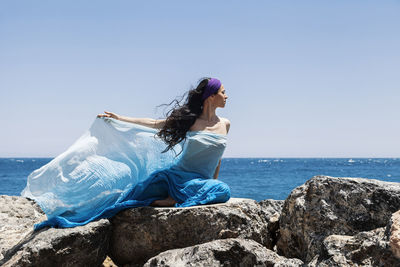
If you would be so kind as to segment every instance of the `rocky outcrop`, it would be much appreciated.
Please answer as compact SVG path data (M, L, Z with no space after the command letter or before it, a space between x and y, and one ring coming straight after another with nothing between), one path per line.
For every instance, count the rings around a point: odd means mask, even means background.
M272 238L268 230L269 219L279 211L280 205L271 201L277 208L271 207L269 211L264 211L256 201L248 199L231 199L228 203L192 207L188 208L157 208L147 207L127 210L120 213L112 219L113 231L110 250L110 256L116 264L137 263L144 263L149 258L169 249L182 248L218 239L235 238L252 239L270 249L273 248Z
M320 255L318 255L307 265L310 267L353 266L400 266L400 260L396 258L390 249L388 242L388 237L385 233L385 227L384 227L365 232L361 232L353 236L339 235L331 235L325 238L322 244Z
M227 203L181 208L160 208L148 207L129 209L121 212L110 220L102 220L80 227L65 229L45 229L33 233L33 224L43 220L45 216L34 202L22 197L0 196L0 265L9 266L100 266L104 260L103 266L143 266L178 266L182 265L197 266L253 266L307 266L311 267L344 266L400 266L400 233L400 184L360 178L338 178L323 176L316 176L294 190L285 201L265 200L258 203L249 199L232 199ZM106 254L111 257L105 261Z
M232 238L230 239L217 240L201 244L180 249L174 249L163 252L147 261L143 267L171 266L196 266L200 267L205 266L284 266L288 267L303 266L303 261L296 259L288 259L279 255L273 251L266 248L253 240L245 239Z
M272 247L273 250L276 251L276 244L279 237L279 221L284 202L283 200L278 200L266 199L268 200L263 200L258 203L260 205L261 209L262 215L264 218L268 223L267 227L268 235L266 238L268 238L268 239L267 243L270 244L270 248Z
M33 201L22 197L12 196L0 195L0 262L2 261L7 251L15 246L27 236L29 236L32 232L34 224L46 219L45 215L37 204Z
M108 248L110 233L110 222L105 219L79 227L64 229L43 229L37 232L33 232L33 225L45 219L45 215L34 202L22 197L8 196L0 196L0 223L1 227L0 236L0 248L1 254L0 265L7 266L98 266L104 261Z
M388 230L390 231L389 238L389 243L391 250L394 254L396 257L400 259L400 211L397 211L397 212L393 214L390 222L388 226Z
M387 225L393 213L400 209L400 184L360 178L336 178L324 176L316 176L311 179L301 186L293 190L289 197L285 201L279 221L280 235L277 245L278 253L287 257L299 258L307 262L311 261L315 256L319 254L325 238L331 235L355 235L360 232L373 230Z

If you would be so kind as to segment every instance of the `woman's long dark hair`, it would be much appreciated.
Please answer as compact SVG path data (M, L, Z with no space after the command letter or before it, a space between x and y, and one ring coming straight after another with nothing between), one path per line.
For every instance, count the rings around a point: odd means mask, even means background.
M166 114L167 117L164 125L157 134L167 145L166 149L162 152L166 152L182 141L186 138L186 134L199 116L200 116L203 110L203 102L202 96L210 78L202 78L197 87L191 89L184 95L180 101L176 99L169 104L163 104L169 106L174 105L172 109ZM186 97L185 101L182 104L181 101Z

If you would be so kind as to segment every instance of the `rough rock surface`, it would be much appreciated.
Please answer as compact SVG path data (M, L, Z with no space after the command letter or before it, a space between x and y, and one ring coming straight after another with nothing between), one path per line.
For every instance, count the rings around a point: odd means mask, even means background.
M166 250L186 247L218 239L235 238L244 238L254 240L268 248L273 249L272 239L268 231L268 219L271 212L265 212L256 201L248 199L231 199L228 203L192 207L188 208L154 208L148 207L132 209L121 212L112 219L113 231L110 248L110 256L116 264L124 264L129 263L142 264L152 257Z
M258 203L249 199L231 199L228 203L182 208L158 208L148 207L129 209L119 213L111 220L102 220L80 227L65 229L44 229L38 232L33 232L33 224L45 219L45 215L34 202L22 197L0 196L0 266L101 266L114 266L126 264L130 266L141 266L147 261L146 266L289 266L302 266L302 259L308 267L347 266L400 266L400 238L400 184L360 178L336 178L324 176L316 176L294 190L285 201L265 200ZM275 247L281 256L274 252ZM107 254L111 257L104 261Z
M103 263L102 262L102 266L100 267L119 267L111 260L112 259L107 256Z
M391 221L389 226L390 230L390 238L389 236L390 247L392 251L397 258L400 258L400 210L398 211L392 215Z
M264 218L268 223L267 227L268 235L266 238L270 239L266 242L271 245L269 247L276 251L276 244L279 237L279 221L284 202L284 200L280 200L266 199L267 200L263 200L258 203L261 207L261 210Z
M0 201L0 221L1 229L0 233L1 255L0 265L7 266L99 266L105 259L108 248L110 233L110 222L105 219L79 227L64 229L43 229L37 232L32 232L34 223L39 222L45 218L41 210L34 202L22 197L10 196L1 196Z
M26 198L14 196L0 195L0 261L4 258L4 254L11 248L18 244L23 238L31 233L33 229L33 225L36 223L46 219L45 215L37 204L33 201Z
M267 249L255 241L247 239L230 239L217 240L193 246L180 249L168 250L148 260L144 267L169 266L196 266L200 267L205 266L276 266L284 266L288 267L293 266L303 266L303 261L296 259L288 259L279 255L271 250Z
M323 241L328 235L354 235L360 232L373 230L387 225L393 213L400 209L400 184L360 178L337 178L325 176L316 176L311 179L301 186L294 189L285 202L279 221L280 235L277 245L278 253L287 257L299 258L306 262L310 261L318 254Z
M385 228L383 227L371 231L361 232L353 236L337 235L332 235L325 238L322 245L321 254L315 257L313 261L309 263L309 267L352 266L400 266L400 260L395 257L389 247L388 241L388 237L385 233Z
M261 207L265 217L269 220L269 218L279 215L280 215L281 212L284 204L284 200L279 200L267 199L265 200L259 201L258 203Z

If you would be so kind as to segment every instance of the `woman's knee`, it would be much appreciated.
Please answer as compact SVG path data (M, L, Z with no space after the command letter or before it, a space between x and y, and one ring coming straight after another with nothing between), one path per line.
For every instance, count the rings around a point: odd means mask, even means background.
M231 196L231 194L230 187L225 183L223 183L219 186L221 186L221 189L223 196L225 202L229 200Z
M217 180L213 180L215 191L215 192L218 196L218 201L223 202L225 202L229 200L231 195L230 187L225 183Z

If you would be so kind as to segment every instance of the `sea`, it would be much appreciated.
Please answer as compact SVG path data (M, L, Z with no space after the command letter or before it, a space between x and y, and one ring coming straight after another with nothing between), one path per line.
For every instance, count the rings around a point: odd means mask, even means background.
M258 201L268 199L285 200L290 193L295 188L301 185L314 176L319 175L326 175L336 177L357 177L373 179L392 182L400 182L400 158L223 158L219 175L219 179L230 185L232 197L243 198L250 198ZM33 171L48 163L53 158L0 158L0 195L11 195L18 196L25 187L28 175Z

